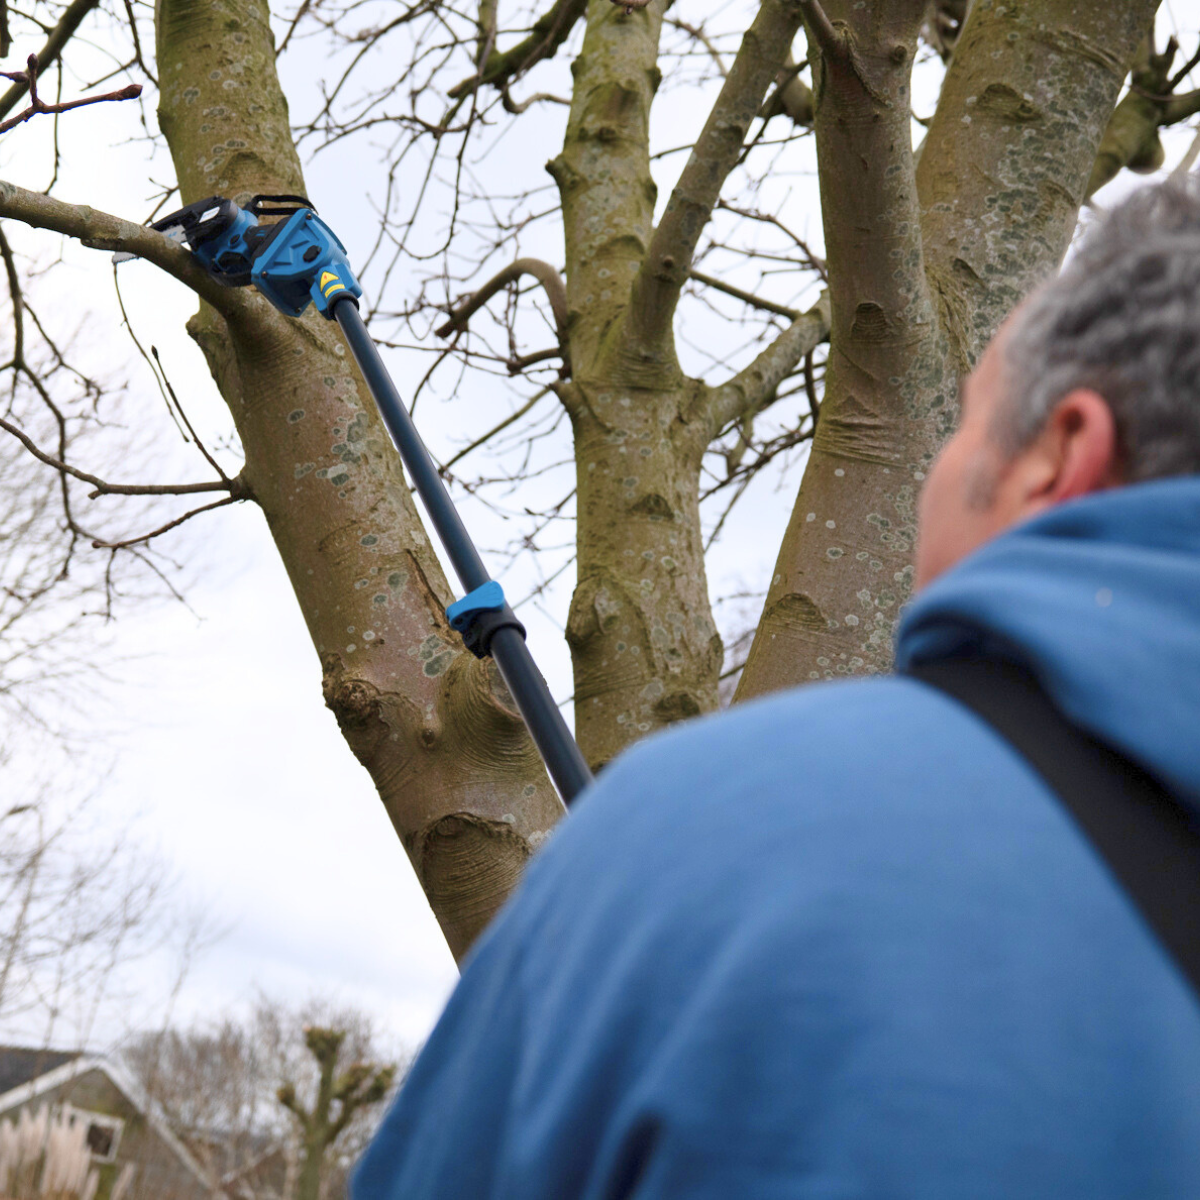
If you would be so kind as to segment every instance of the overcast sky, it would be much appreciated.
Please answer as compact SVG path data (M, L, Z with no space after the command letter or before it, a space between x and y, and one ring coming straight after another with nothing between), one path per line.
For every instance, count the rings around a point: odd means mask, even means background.
M125 659L102 719L114 732L96 762L112 763L95 803L112 827L131 820L138 842L166 862L179 881L179 893L229 932L194 963L173 1012L180 1019L211 1017L249 1003L258 989L296 1002L316 993L370 1009L396 1037L414 1045L426 1035L456 978L455 966L368 777L347 750L321 698L319 665L261 514L249 504L205 516L166 544L182 562L187 606L167 601L135 610L115 626L116 649ZM68 245L65 267L44 282L57 310L90 318L81 344L90 362L130 379L134 411L153 426L163 478L194 478L198 471L166 419L149 373L119 328L107 256ZM151 190L146 178L169 179L171 167L161 155L150 164L145 143L117 145L130 131L104 106L80 111L63 120L65 163L58 196L132 217L144 215ZM121 267L127 308L140 341L157 346L190 417L212 440L230 425L201 357L182 329L195 304L191 295L144 263ZM709 577L714 595L764 588L798 483L798 465L782 480L766 475L753 487L712 556ZM363 254L375 227L365 197L378 171L358 147L309 167L310 194L352 253ZM484 382L417 412L426 439L444 456L509 409L511 394ZM566 109L548 106L507 134L494 165L499 190L533 176L561 136ZM532 648L556 696L570 696L569 656L560 632L574 578L568 570L538 608L524 610ZM164 1010L172 964L164 958L146 963L139 1003L107 1012L91 1039L101 1047ZM0 176L34 188L46 184L48 123L32 122L0 139ZM695 100L677 92L656 114L656 146L679 145L700 117ZM820 245L815 180L800 173L788 179L793 223ZM485 548L505 535L494 514L469 502L463 512ZM416 354L390 356L401 391L407 393L424 360ZM285 67L296 112L305 110L303 55ZM534 579L529 563L518 563L504 581L511 596L521 596ZM1200 24L1200 3L1172 0L1173 17L1189 30ZM561 263L552 226L523 248ZM9 233L24 249L57 252L57 238ZM554 498L543 480L513 502L538 504ZM683 159L660 164L660 204ZM0 1036L34 1036L26 1026L0 1030ZM1180 135L1170 146L1173 162L1189 140Z

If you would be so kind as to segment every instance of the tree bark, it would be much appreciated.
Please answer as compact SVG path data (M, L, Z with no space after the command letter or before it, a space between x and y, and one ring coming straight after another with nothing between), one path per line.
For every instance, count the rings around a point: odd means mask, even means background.
M820 44L815 126L833 309L830 358L819 426L736 699L809 681L890 669L894 625L911 588L917 493L933 458L955 424L957 385L1010 309L1059 263L1069 243L1096 153L1129 63L1156 7L1155 0L1084 6L1065 0L1007 4L976 0L956 45L934 119L915 169L910 129L909 74L924 5L903 0L866 7L842 0L827 6L832 24Z
M649 159L649 110L660 76L657 62L662 4L627 13L607 0L591 0L582 51L573 65L575 88L563 152L548 166L562 198L567 254L568 332L574 381L556 389L573 422L577 471L578 577L567 628L575 676L576 729L582 749L597 769L632 741L675 721L715 709L723 653L708 597L699 509L699 472L704 452L723 424L755 410L826 332L824 310L803 316L749 369L717 389L685 377L677 361L673 328L675 309L698 239L767 90L784 63L801 20L797 4L767 0L751 26L657 229L652 229L655 194Z
M223 318L205 304L189 324L233 416L247 458L244 474L263 510L320 658L325 697L353 751L371 776L456 957L461 957L510 891L528 858L563 810L496 670L467 653L443 616L452 594L419 519L398 459L336 328L311 312L299 322L283 318L257 296L247 296L248 314ZM157 25L161 123L174 160L184 203L217 193L244 202L254 193L305 193L275 64L265 0L158 0Z

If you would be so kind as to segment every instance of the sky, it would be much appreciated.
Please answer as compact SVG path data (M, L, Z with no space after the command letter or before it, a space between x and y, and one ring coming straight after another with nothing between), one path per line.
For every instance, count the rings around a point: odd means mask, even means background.
M141 1024L209 1019L246 1008L260 991L295 1003L316 995L364 1008L400 1043L415 1046L427 1035L457 977L454 963L367 775L350 754L321 698L319 665L261 514L249 503L208 515L171 537L165 548L183 564L178 576L187 604L165 601L137 606L112 627L115 680L97 697L97 726L106 732L95 765L96 805L108 826L131 829L131 844L165 864L176 881L176 895L223 935L195 959L176 998L169 997L176 964L169 950L138 965L135 997L107 1010L88 1038L103 1049ZM130 380L130 411L150 429L151 465L166 478L196 478L198 467L169 425L149 373L120 328L107 256L65 244L64 266L43 280L52 310L88 319L79 343L89 362ZM63 119L64 166L57 196L136 218L145 213L153 179L170 178L169 163L99 106ZM121 267L122 290L132 326L143 345L156 345L187 413L210 443L230 426L204 362L182 329L195 304L190 294L145 263ZM766 474L755 483L710 557L709 578L714 596L765 587L803 465L794 461L783 476ZM369 203L378 168L361 144L322 156L309 169L313 199L349 248L352 262L365 255L375 226ZM434 450L443 458L515 403L509 387L482 380L422 404L417 421ZM487 167L495 188L517 190L560 141L566 109L546 105L491 147ZM561 635L573 577L568 569L539 605L523 609L531 647L556 697L571 693L569 656ZM0 178L44 187L48 129L33 121L0 141ZM655 146L686 142L700 111L693 94L669 91L655 114ZM802 164L786 182L795 223L820 247L815 181ZM303 46L283 67L294 114L313 99L305 80L319 48ZM507 525L479 502L466 501L463 514L485 550L504 541ZM388 354L402 393L425 368L428 351ZM537 579L534 563L519 558L502 577L510 597L524 595ZM558 484L553 473L524 484L510 503L545 504ZM521 249L559 262L552 226L531 230ZM1172 17L1186 29L1200 27L1200 1L1173 0ZM10 235L27 252L53 255L60 244L14 230ZM676 155L659 165L660 205L684 157ZM1191 138L1180 133L1171 140L1168 163L1176 161ZM0 1025L0 1036L33 1038L33 1027ZM698 317L693 336L703 344L707 327Z

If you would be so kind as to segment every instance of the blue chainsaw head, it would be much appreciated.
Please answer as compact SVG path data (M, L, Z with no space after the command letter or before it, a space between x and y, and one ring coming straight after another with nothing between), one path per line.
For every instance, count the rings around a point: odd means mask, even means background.
M155 222L153 227L188 245L197 259L216 280L229 287L255 285L274 307L289 316L299 317L311 301L325 318L332 318L332 306L338 299L361 297L362 290L349 265L344 246L301 196L259 196L245 210L228 199L216 196L195 203ZM262 226L257 218L262 215L285 215L286 219L272 225ZM288 202L287 208L267 207L269 201Z
M309 208L295 212L279 226L253 261L250 280L276 308L290 316L299 316L311 301L323 316L330 319L332 304L343 297L359 298L362 290L349 265L345 249L331 229Z

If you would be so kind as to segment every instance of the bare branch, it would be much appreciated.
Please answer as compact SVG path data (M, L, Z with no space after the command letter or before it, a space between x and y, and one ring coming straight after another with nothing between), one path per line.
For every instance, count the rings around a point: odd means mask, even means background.
M19 367L24 363L24 301L14 258L9 242L0 228L0 255L4 263L13 311L14 337L14 347L12 365Z
M1200 44L1196 52L1185 62L1168 82L1166 90L1171 94L1200 62Z
M506 84L501 89L501 101L505 111L513 115L519 115L536 103L546 102L569 106L571 100L549 93L536 93L521 101L513 101Z
M663 23L687 33L701 44L710 56L722 78L727 78L728 70L718 49L707 35L702 26L695 26L678 18L666 17Z
M1163 125L1169 125L1178 123L1191 117L1200 111L1200 90L1195 90L1178 96L1172 97L1165 107Z
M634 282L626 326L629 337L653 351L669 338L680 291L690 272L695 249L729 172L733 169L769 85L783 65L800 24L800 9L785 0L765 0L747 31L719 95L666 206Z
M760 115L764 124L776 115L786 114L797 127L808 129L812 127L814 116L814 98L812 90L798 76L808 63L807 59L797 64L789 51L783 67L776 78L776 86L764 103Z
M710 427L714 435L731 422L762 407L774 394L779 385L818 344L830 335L830 299L827 290L809 312L798 315L791 325L760 353L752 363L724 384L710 390L708 397Z
M0 123L1 134L39 114L58 114L96 103L134 99L141 95L142 89L141 84L132 84L116 91L66 102L47 104L41 100L37 93L38 58L31 54L27 61L27 70L23 72L0 72L0 77L24 83L29 92L31 103L18 115Z
M530 258L523 258L515 261L487 282L457 309L452 312L448 320L435 331L437 337L446 338L466 327L470 317L501 289L526 274L533 275L545 290L553 315L561 353L566 363L567 351L567 300L565 287L558 271L551 265L541 260Z
M552 389L542 388L523 405L487 432L450 458L440 469L443 474L464 458L518 420L534 407L536 403L546 396Z
M840 59L846 56L847 49L845 40L829 19L818 0L797 0L803 12L806 25L813 37L815 43L828 58Z
M238 479L222 479L185 484L169 485L137 485L109 483L43 451L24 431L4 418L0 417L0 428L15 437L35 458L63 474L92 485L94 489L89 498L104 494L135 495L179 495L219 491L225 491L245 499L245 489Z
M40 69L45 70L58 58L63 48L88 14L99 5L99 0L73 0L49 36L45 44L36 56ZM28 90L28 83L19 81L0 97L0 119L12 111Z
M538 62L554 55L586 11L587 0L557 0L550 10L535 22L528 37L504 53L492 51L480 71L475 75L450 88L446 94L452 99L456 99L483 85L504 86L525 73Z
M795 320L801 316L800 311L776 303L728 284L715 277L707 275L693 269L688 275L691 279L739 300L753 307Z
M175 528L199 514L246 499L246 495L235 495L231 494L211 503L197 507L170 521L147 534L121 541L111 542L93 539L92 548L113 550L128 548L148 541Z
M187 250L151 227L136 224L89 207L69 204L52 197L0 180L0 217L13 218L36 228L52 230L75 238L90 248L111 251L127 251L152 263L190 288L225 316L249 312L254 301L244 291L222 287L199 265Z

